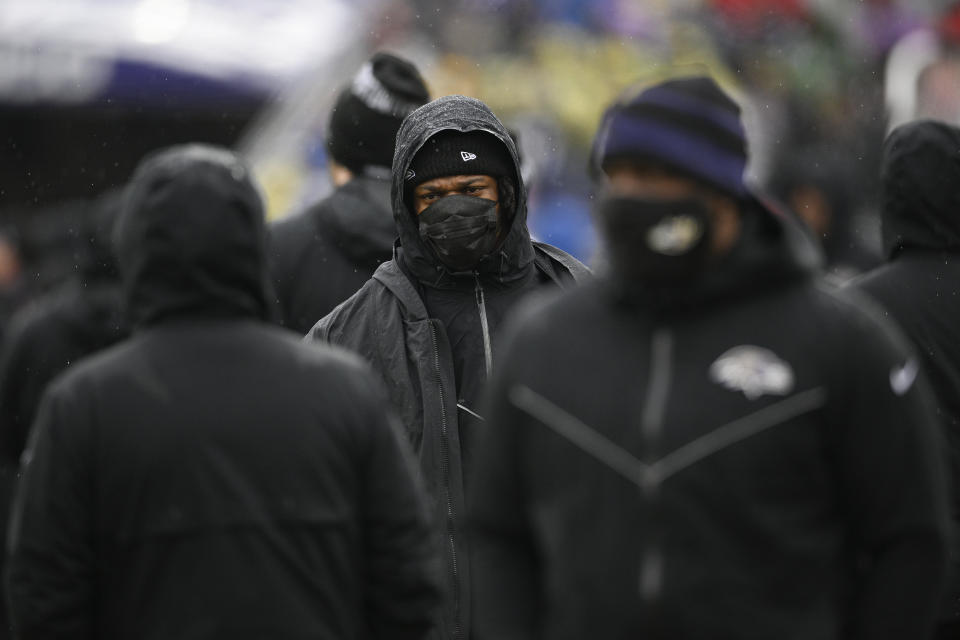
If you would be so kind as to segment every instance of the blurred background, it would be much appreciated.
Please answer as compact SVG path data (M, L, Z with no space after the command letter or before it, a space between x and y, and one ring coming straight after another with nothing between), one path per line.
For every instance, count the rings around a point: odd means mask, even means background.
M805 219L823 243L838 278L870 265L878 250L876 199L880 147L888 128L915 117L934 117L960 123L960 4L939 0L184 0L4 0L0 14L0 324L17 306L75 275L88 257L88 233L99 209L126 180L144 152L175 143L200 140L235 147L250 159L263 186L271 218L289 215L322 197L330 189L323 141L328 112L338 90L372 52L387 49L418 64L434 97L457 92L485 100L518 136L530 195L530 227L536 236L589 261L596 245L590 221L589 145L605 106L633 83L699 70L713 74L743 105L751 148L750 178L756 186Z

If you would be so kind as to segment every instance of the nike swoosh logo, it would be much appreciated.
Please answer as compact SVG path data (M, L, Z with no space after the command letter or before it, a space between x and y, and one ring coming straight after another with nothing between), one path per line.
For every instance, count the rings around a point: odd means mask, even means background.
M914 359L909 359L905 364L899 367L894 367L890 373L890 384L891 388L896 395L901 396L909 391L916 379L919 372L919 367L917 363Z

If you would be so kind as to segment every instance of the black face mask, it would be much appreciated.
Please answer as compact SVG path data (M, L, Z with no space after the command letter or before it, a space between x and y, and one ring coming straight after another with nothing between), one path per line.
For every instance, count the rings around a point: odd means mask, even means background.
M440 262L453 272L462 272L474 269L481 259L491 253L497 245L497 202L487 199L464 195L452 195L441 198L418 215L420 237L433 251Z
M698 199L657 200L633 197L606 197L600 201L595 214L604 240L613 277L628 289L640 287L656 288L683 285L695 279L705 271L709 250L711 231L710 218L706 205Z

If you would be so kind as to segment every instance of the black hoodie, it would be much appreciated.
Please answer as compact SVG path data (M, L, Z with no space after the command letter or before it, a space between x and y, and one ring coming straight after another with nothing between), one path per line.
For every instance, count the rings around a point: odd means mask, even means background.
M936 432L923 385L904 345L883 320L811 279L802 235L754 203L736 249L692 286L672 295L625 297L604 279L528 310L505 331L502 357L491 381L485 438L481 441L468 500L474 553L474 639L640 638L655 640L920 639L929 633L944 570L945 496ZM850 569L862 556L867 570L859 575Z
M301 213L273 223L270 228L271 270L283 325L304 335L314 324L360 288L380 264L391 259L396 230L390 207L390 182L372 177L357 176L336 190L328 197Z
M885 145L882 169L882 233L888 262L857 281L855 286L877 300L900 325L915 344L937 398L937 412L950 447L952 475L953 515L956 531L960 526L960 185L960 128L933 121L920 121L901 126L890 134ZM954 542L954 574L949 600L942 617L960 623L960 543Z
M375 380L355 357L336 350L303 345L291 333L263 322L268 313L262 207L245 167L226 151L194 146L165 151L145 161L132 180L117 232L126 303L136 328L132 339L70 369L46 394L26 452L24 473L13 513L9 582L11 608L18 636L25 639L90 638L300 639L422 638L431 626L436 592L429 567L434 553L427 516L402 436L394 426Z
M112 230L121 206L122 192L118 190L105 194L95 202L89 213L78 277L71 280L17 312L12 319L0 353L0 462L17 466L43 390L56 375L81 358L114 344L128 335L128 326L121 312L120 282L112 242Z
M343 345L364 356L384 378L392 403L399 413L416 449L444 536L446 599L438 635L446 639L466 639L470 616L470 567L464 521L464 474L471 455L470 436L478 425L476 400L487 375L487 363L500 357L495 331L503 314L519 298L535 288L564 286L587 276L587 269L572 257L553 247L531 242L526 225L526 190L518 179L515 211L507 212L510 228L499 248L478 267L476 275L452 275L420 238L417 218L404 201L404 179L414 155L429 138L443 130L484 131L500 140L508 150L518 176L519 162L514 141L494 114L479 100L462 96L446 96L417 109L406 118L398 134L393 166L393 211L399 237L393 260L381 266L359 292L314 326L307 338Z

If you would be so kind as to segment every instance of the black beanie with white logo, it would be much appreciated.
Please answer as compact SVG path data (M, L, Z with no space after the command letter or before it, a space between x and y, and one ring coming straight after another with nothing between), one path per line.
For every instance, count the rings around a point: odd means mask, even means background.
M455 130L444 130L429 138L412 159L405 176L405 186L408 193L415 187L427 181L440 177L462 175L488 175L496 178L507 177L514 179L516 173L513 161L507 148L495 135L482 131L463 132Z
M428 90L416 67L412 63L391 54L379 52L363 65L347 88L340 93L331 113L327 135L327 149L332 158L356 174L368 173L390 175L397 131L406 115L429 100Z

